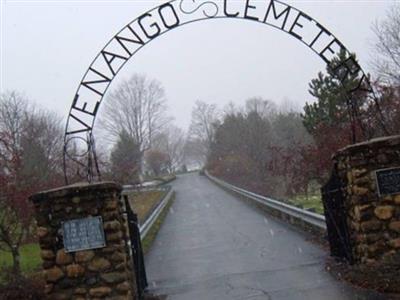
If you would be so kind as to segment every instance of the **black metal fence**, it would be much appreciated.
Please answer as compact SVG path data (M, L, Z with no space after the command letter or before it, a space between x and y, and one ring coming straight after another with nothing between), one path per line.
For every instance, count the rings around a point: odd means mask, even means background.
M346 187L346 183L342 181L337 172L337 168L335 166L328 182L323 186L321 190L327 229L328 238L330 246L331 255L337 258L346 259L349 263L353 263L353 259L351 247L351 242L348 227L345 205L346 193L345 189Z
M133 211L130 206L127 196L125 194L124 198L125 204L128 223L129 234L130 242L130 246L132 253L136 281L138 296L139 300L143 299L145 290L148 285L145 267L144 260L143 252L141 243L140 230L137 215Z

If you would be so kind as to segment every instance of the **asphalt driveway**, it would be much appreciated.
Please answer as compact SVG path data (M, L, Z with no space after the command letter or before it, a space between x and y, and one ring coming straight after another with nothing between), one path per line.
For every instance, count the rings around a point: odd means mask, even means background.
M309 241L305 235L251 207L213 184L206 177L194 174L180 176L173 184L176 194L176 198L162 226L150 251L145 258L150 291L157 294L166 294L170 300L200 300L249 299L253 300L264 299L380 299L378 295L374 295L367 291L357 289L336 280L324 270L324 261L327 253L317 245Z

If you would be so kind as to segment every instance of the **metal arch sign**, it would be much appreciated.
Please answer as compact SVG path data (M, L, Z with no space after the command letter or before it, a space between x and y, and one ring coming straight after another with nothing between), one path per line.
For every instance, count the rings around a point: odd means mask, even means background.
M121 29L105 46L97 55L84 75L75 95L69 114L65 131L64 146L64 172L68 183L66 162L69 158L86 168L88 181L94 180L96 170L99 177L93 141L92 132L98 109L111 82L129 59L142 48L156 38L181 26L199 21L225 18L251 21L274 27L292 36L310 49L316 54L329 66L340 51L344 51L347 55L345 60L335 67L335 71L342 76L343 82L348 74L359 74L359 81L357 87L347 92L349 106L354 118L357 114L356 105L352 96L361 90L367 93L371 100L376 102L379 111L378 102L368 78L356 60L340 41L327 29L307 14L289 5L277 0L255 1L241 0L171 0L143 14ZM87 144L87 148L82 155L84 162L75 155L68 152L69 142L79 138Z

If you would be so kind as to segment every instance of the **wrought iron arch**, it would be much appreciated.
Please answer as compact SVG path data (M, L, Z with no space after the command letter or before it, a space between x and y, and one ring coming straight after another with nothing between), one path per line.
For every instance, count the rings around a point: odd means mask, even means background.
M344 81L348 74L358 74L359 81L357 87L346 91L350 117L353 124L358 121L357 99L356 94L361 91L368 96L369 100L374 102L380 117L380 125L387 134L384 124L378 101L368 77L354 57L340 41L328 30L318 22L302 11L280 1L276 0L261 1L252 3L248 0L171 0L156 7L146 12L125 26L113 37L109 41L93 60L83 77L79 85L72 103L66 125L64 140L64 171L66 183L68 183L67 163L70 159L84 170L86 178L89 182L100 178L100 174L97 164L93 135L93 127L99 107L111 82L128 60L146 45L156 38L172 30L185 25L205 20L225 18L245 20L259 23L273 27L292 36L309 48L316 54ZM85 152L78 154L71 153L72 146L71 142L78 139L85 143ZM332 60L341 50L347 54L345 60L333 66ZM367 129L363 128L363 138L368 138L369 133ZM353 141L357 141L354 127L352 131Z

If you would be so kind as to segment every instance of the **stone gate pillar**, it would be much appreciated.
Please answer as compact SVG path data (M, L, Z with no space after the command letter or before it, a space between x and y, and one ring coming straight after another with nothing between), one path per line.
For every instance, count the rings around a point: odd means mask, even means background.
M356 263L374 263L387 264L400 263L400 136L392 136L373 140L349 146L338 151L334 158L338 171L339 176L346 185L346 193L345 206L353 256Z
M37 224L37 233L39 240L46 284L45 291L48 299L96 299L100 298L115 299L136 299L136 293L135 276L132 270L132 261L127 246L127 231L126 220L123 214L123 203L120 196L121 186L112 182L104 182L93 184L77 184L43 192L33 195L30 199L34 202Z

